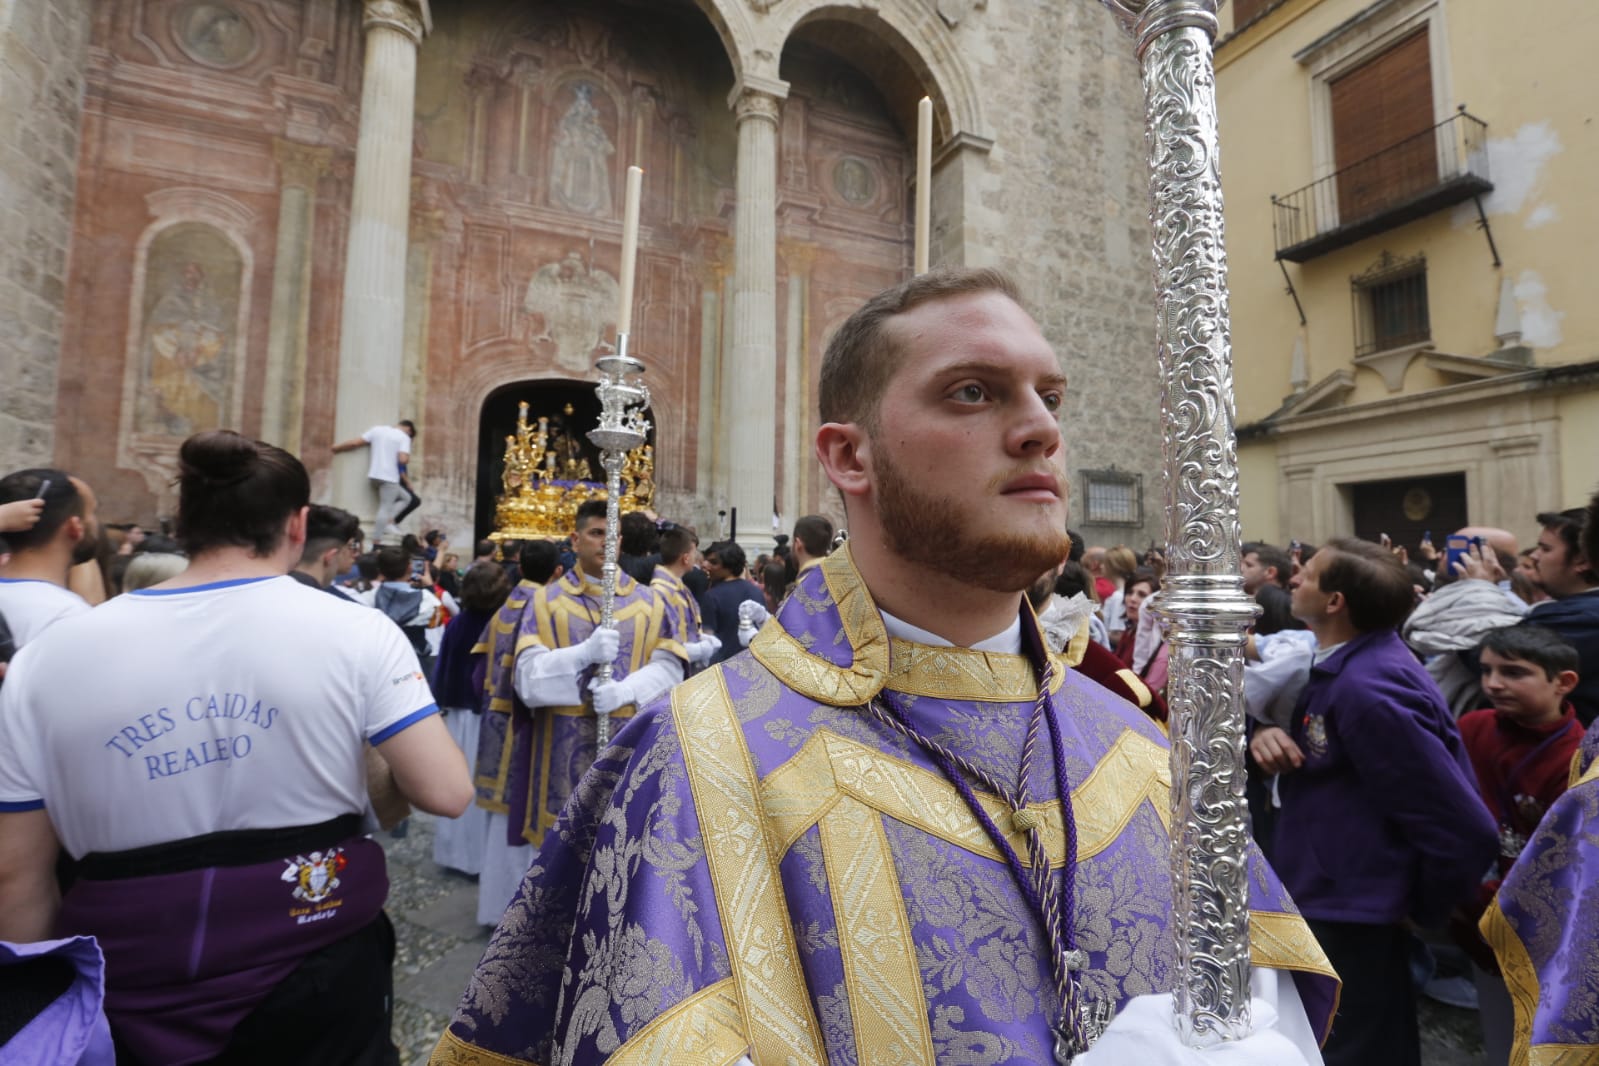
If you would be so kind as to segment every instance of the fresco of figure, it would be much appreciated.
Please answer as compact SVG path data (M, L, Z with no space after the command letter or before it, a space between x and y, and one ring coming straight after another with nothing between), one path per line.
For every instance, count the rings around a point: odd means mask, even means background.
M602 123L600 113L593 103L595 87L586 83L578 83L574 88L574 100L559 123L551 153L550 189L553 205L570 211L593 216L609 216L612 212L610 158L616 150Z

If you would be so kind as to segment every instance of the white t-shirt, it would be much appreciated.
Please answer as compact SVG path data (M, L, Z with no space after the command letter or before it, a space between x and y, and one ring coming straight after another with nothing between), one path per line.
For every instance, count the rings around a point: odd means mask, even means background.
M186 589L136 591L61 624L19 652L0 692L0 811L45 808L67 853L114 852L222 831L313 825L367 808L363 739L378 744L438 710L404 634L379 613L301 585L287 576L226 582Z
M375 426L364 433L361 438L368 443L370 452L369 479L398 483L400 479L398 456L403 453L408 455L411 447L411 437L403 430L394 426Z
M20 649L57 621L90 610L89 605L79 596L69 590L43 580L0 578L0 612L11 632L16 647Z

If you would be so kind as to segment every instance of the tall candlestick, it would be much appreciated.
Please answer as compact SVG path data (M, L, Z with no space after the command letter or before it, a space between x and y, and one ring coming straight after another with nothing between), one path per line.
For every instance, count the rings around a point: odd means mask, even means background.
M630 334L633 309L641 192L642 168L633 164L628 168L626 182L622 255L620 274L620 303L617 322L617 333Z
M925 95L918 103L918 125L915 214L914 271L917 276L929 270L931 172L933 129L932 101Z

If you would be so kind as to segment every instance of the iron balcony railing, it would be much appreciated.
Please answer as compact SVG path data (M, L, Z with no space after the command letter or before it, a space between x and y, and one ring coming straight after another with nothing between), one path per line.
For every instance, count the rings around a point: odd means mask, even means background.
M1300 263L1492 190L1487 159L1487 124L1462 109L1451 118L1291 193L1272 197L1276 258Z

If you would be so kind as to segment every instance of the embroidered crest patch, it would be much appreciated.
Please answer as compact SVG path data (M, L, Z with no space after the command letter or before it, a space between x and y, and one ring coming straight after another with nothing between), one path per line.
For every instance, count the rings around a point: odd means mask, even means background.
M309 857L299 856L292 860L286 860L286 867L281 876L282 881L294 883L293 897L307 903L316 903L325 899L340 886L339 873L344 870L348 863L342 848L335 847L324 851L312 851Z

